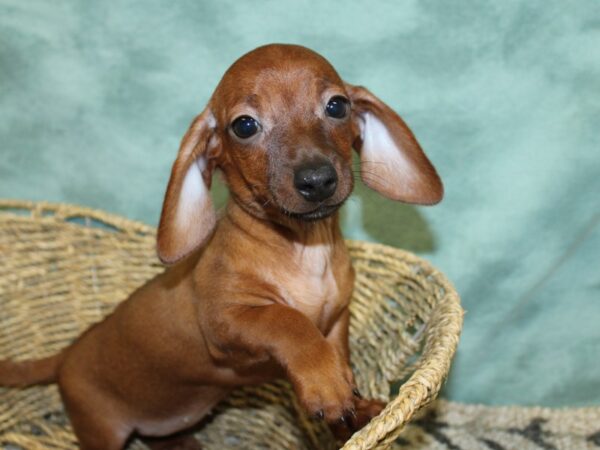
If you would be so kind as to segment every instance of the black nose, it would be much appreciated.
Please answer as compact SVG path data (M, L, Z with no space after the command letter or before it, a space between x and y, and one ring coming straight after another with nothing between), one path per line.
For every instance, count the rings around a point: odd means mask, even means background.
M329 163L321 163L317 165L306 165L296 169L294 175L294 185L302 197L309 201L314 202L322 201L332 196L336 190L337 182L337 175L333 166Z

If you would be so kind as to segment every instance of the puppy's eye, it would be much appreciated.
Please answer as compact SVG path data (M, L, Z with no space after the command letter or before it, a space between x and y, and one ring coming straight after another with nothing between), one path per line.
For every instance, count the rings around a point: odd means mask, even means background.
M252 136L258 132L259 128L258 122L253 118L249 116L244 115L239 117L234 120L231 126L233 131L238 137L242 139L246 139Z
M333 96L329 101L326 106L326 114L331 117L339 119L343 118L347 115L349 107L349 101L345 97L339 96Z

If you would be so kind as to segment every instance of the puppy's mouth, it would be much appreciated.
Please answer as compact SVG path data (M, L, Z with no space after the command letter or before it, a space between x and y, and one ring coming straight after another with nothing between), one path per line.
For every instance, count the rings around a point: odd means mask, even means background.
M284 209L283 210L285 214L294 218L304 221L308 222L312 222L320 220L330 216L336 212L342 205L343 201L333 205L320 205L315 209L309 212L301 213L294 212Z

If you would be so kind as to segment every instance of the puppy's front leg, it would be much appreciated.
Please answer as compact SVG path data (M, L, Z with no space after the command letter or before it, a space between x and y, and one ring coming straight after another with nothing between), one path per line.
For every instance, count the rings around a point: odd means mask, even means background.
M353 414L355 398L353 391L352 374L347 362L306 316L291 307L279 304L270 304L265 306L254 306L238 305L228 307L219 314L220 318L213 328L213 345L224 354L232 354L243 359L243 355L248 355L250 360L260 360L266 357L274 359L284 370L290 380L301 403L309 413L333 423Z

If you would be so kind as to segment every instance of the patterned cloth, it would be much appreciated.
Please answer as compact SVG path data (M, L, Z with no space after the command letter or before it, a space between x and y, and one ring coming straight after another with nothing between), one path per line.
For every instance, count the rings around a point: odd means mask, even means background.
M394 450L470 450L474 449L491 450L561 450L600 449L600 408L564 408L556 409L536 407L495 407L463 404L444 401L438 401L407 427L401 437L394 446Z

